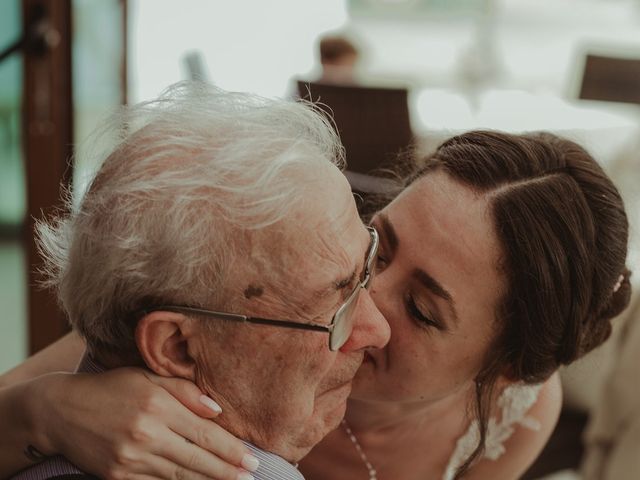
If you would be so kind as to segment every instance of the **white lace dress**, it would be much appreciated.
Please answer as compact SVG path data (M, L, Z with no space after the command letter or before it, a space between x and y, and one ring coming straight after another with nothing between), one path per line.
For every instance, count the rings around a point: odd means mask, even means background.
M534 430L539 430L541 426L538 420L526 414L536 401L542 385L528 385L521 383L516 383L505 388L498 399L497 404L501 412L499 420L495 417L489 418L486 438L486 447L482 458L496 460L505 453L504 443L511 437L517 425ZM474 420L465 434L459 439L443 476L443 480L452 480L458 467L460 467L477 446L479 438L478 422Z

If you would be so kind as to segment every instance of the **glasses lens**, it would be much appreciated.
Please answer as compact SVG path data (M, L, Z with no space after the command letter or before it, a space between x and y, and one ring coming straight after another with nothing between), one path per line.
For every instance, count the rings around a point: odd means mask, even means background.
M357 299L361 290L359 285L352 293L345 303L344 303L336 313L334 319L334 328L330 335L330 350L336 351L344 345L352 333L354 320L354 313L358 303Z
M370 265L368 263L364 278L363 279L361 284L363 288L369 290L373 279L375 275L375 263L373 260ZM373 258L375 261L375 256Z
M377 256L378 247L379 241L377 232L373 227L368 227L371 237L371 243L368 255L363 273L363 277L361 280L363 288L369 289L370 285L375 273L375 264Z
M368 227L371 238L369 250L360 283L354 290L346 301L338 310L334 316L333 323L334 327L330 335L330 350L336 351L344 345L352 333L354 321L354 313L357 307L358 301L358 297L362 288L369 288L375 272L375 262L377 254L379 240L377 231L373 227Z

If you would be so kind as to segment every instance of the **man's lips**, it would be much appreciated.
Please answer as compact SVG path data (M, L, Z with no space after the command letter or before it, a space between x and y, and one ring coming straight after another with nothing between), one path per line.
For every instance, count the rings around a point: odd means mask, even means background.
M345 388L351 389L354 377L362 364L363 359L366 352L360 354L356 357L350 359L349 363L342 371L342 372L331 380L324 383L318 390L326 393L333 392Z
M352 379L338 384L324 391L321 396L332 403L335 403L338 407L345 402L350 394L352 390L353 384Z
M350 391L352 387L352 381L350 378L350 380L343 383L334 387L329 391L332 392L338 392L342 390L347 389Z
M334 380L331 385L327 385L324 389L325 393L334 393L347 388L350 392L353 383L354 375L350 373Z

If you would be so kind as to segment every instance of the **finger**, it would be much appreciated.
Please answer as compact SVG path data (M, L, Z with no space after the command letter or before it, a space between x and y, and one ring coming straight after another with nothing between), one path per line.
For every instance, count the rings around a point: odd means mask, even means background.
M186 471L174 465L167 465L169 466L164 466L162 470L167 473L156 473L153 475L135 473L137 474L127 474L124 478L124 480L156 480L160 479L165 480L212 480L211 479L196 473ZM221 480L223 479L212 478L215 480Z
M174 475L170 478L181 478L188 474L190 479L195 475L217 480L232 480L252 478L245 469L228 463L209 451L205 450L191 441L169 430L165 436L169 442L164 443L164 447L158 454L159 462L156 463L163 469L157 473Z
M130 474L132 475L128 475L124 478L127 480L158 480L158 477L151 476L142 474Z
M191 415L185 410L183 416L179 413L168 419L168 427L179 436L186 438L190 440L203 449L214 454L221 459L233 465L240 466L250 469L254 458L248 448L236 437L212 421L204 419Z
M221 462L234 468L241 467L253 471L257 466L257 460L240 440L210 420L192 414L194 409L185 409L182 402L186 399L193 399L200 390L191 382L180 379L161 377L149 372L143 372L148 379L173 394L162 400L167 402L162 410L171 413L164 416L168 426L177 436L179 445L186 437L193 442L204 451L213 455L215 463ZM160 456L168 457L171 451L165 447L168 443L164 442L157 447L163 449L156 452ZM184 455L185 451L181 448L177 449ZM185 459L183 456L180 461L184 463Z
M207 396L193 383L187 380L173 377L164 377L145 371L144 375L155 384L163 388L179 401L183 405L197 415L204 418L213 418L219 415L222 411L220 407L214 400Z

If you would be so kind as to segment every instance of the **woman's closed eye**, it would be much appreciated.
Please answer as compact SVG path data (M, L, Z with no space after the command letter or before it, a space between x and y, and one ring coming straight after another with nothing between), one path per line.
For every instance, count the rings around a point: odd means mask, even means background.
M445 330L441 323L434 318L431 314L423 312L417 305L414 299L411 295L408 295L405 302L407 310L410 316L415 320L424 326L429 326L434 327L439 330Z
M379 253L376 258L375 264L374 265L374 269L375 267L376 271L381 271L385 269L389 262L387 258L383 254Z

